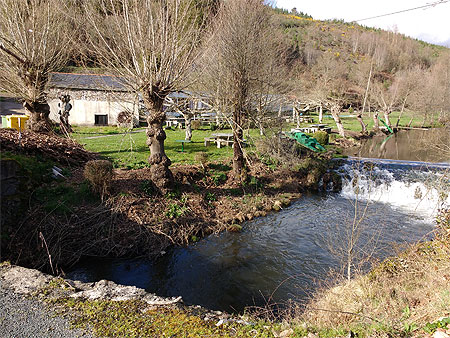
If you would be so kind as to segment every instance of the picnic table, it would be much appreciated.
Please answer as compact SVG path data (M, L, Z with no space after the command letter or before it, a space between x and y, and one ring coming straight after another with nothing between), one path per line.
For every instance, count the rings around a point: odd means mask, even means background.
M233 133L214 133L209 137L205 137L205 146L207 146L212 142L217 144L217 148L221 148L223 146L232 146L234 141L233 140Z
M327 127L329 126L326 124L313 124L308 127L296 128L291 129L291 132L295 132L298 131L306 133L314 133L318 131L324 131L328 133L332 132L331 131L331 127Z

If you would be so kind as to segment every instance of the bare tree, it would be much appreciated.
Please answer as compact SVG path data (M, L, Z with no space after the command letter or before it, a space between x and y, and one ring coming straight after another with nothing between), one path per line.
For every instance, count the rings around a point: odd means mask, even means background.
M274 36L274 28L270 11L261 0L229 0L223 2L219 12L211 39L210 48L206 62L207 68L209 92L214 93L221 108L231 113L234 144L233 167L235 177L242 178L245 162L243 149L243 125L248 118L251 110L255 108L254 105L261 107L266 104L261 95L268 95L273 94L274 72L277 62L282 58L279 47L280 42ZM265 96L266 100L271 96Z
M162 1L140 0L94 0L85 3L86 18L92 33L89 37L89 46L95 50L96 61L110 72L120 77L122 82L131 90L140 94L149 113L148 117L147 144L150 149L151 179L163 191L169 188L174 180L169 167L171 163L164 150L164 141L167 137L162 127L166 117L163 108L164 101L169 93L182 90L188 85L188 78L201 51L203 27L208 11L203 0L168 0Z
M339 115L346 100L347 91L350 86L347 79L349 70L344 63L339 61L339 57L331 53L327 52L322 55L320 61L310 70L313 74L313 83L306 91L307 95L314 101L322 102L324 106L328 108L337 126L339 134L343 137L345 137L345 130Z
M5 91L21 99L25 108L30 114L28 125L32 130L40 132L49 130L51 126L49 118L50 108L47 102L46 91L50 74L65 65L69 58L72 42L67 33L71 29L69 18L61 11L66 5L60 0L29 0L25 1L3 0L0 3L0 88Z

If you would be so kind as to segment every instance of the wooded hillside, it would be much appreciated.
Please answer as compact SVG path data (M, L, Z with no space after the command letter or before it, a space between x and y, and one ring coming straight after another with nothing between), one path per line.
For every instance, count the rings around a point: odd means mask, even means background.
M365 27L352 23L346 23L342 21L318 21L302 13L297 15L281 10L275 9L280 28L283 32L288 46L293 96L305 104L325 105L330 110L335 109L337 113L346 110L357 113L382 112L388 124L395 123L388 118L392 111L412 111L423 116L424 120L433 119L442 123L447 123L449 119L450 101L450 49L410 38L398 33Z

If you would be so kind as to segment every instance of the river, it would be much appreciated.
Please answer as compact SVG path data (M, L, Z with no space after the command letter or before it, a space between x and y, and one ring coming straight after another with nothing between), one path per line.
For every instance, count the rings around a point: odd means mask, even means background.
M341 265L339 252L348 240L347 233L354 220L359 220L360 236L358 242L358 255L355 259L355 265L365 270L365 258L382 259L404 244L431 237L431 233L435 228L433 218L439 205L450 204L448 171L450 164L424 164L420 162L347 159L341 162L337 171L343 177L343 190L338 193L327 192L326 186L322 193L306 195L289 207L280 212L245 223L241 233L223 233L217 236L210 236L188 247L172 249L156 260L141 259L85 259L67 274L69 278L90 281L106 279L122 284L137 286L162 296L182 296L186 304L198 304L214 310L241 312L248 306L263 306L267 304L283 304L291 300L303 302L318 288L332 282Z

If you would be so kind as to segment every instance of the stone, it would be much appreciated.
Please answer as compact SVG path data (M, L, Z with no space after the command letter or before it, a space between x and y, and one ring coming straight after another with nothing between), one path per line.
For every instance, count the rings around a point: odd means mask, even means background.
M0 271L0 280L2 287L14 290L14 292L21 294L30 294L39 290L45 287L53 278L52 276L46 275L42 273L37 270L24 268L19 266L4 266Z
M282 205L281 201L277 200L276 200L273 205L272 209L276 211L278 211L282 209Z
M146 302L149 306L167 305L182 302L182 297L174 297L168 298L160 297L154 294L148 293L143 289L132 286L125 286L117 284L111 281L103 280L96 283L85 283L78 281L67 280L64 280L66 288L64 295L72 298L101 299L115 301L121 301L137 299ZM10 289L17 293L24 294L31 294L46 289L52 288L50 282L56 280L56 278L33 269L29 269L18 266L8 265L0 265L0 278L1 288ZM51 296L58 296L58 292L53 292Z
M294 333L293 329L288 329L283 331L277 336L280 338L287 338L292 337L290 336L294 334Z
M450 338L450 335L445 332L445 331L437 329L435 333L431 336L434 338Z

